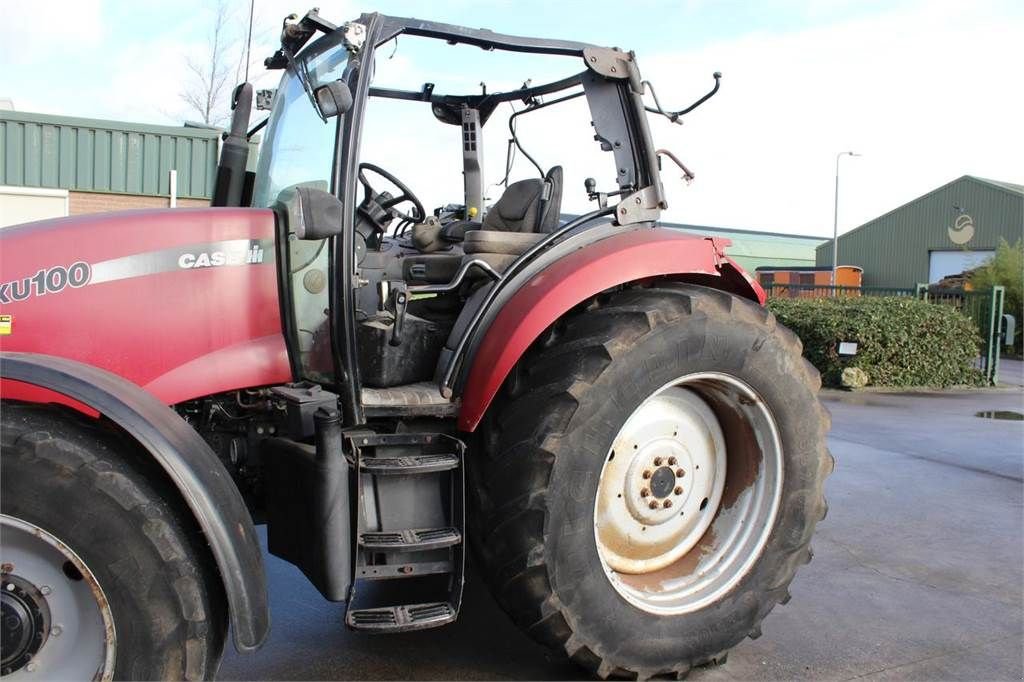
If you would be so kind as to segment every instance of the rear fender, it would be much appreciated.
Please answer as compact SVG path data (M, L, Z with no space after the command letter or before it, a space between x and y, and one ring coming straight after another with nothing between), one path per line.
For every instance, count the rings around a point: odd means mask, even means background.
M146 449L172 480L204 533L220 573L228 601L235 646L240 651L253 650L261 645L270 629L264 567L256 533L242 496L227 471L201 436L170 408L145 390L110 372L68 359L39 354L4 352L0 354L0 377L66 396L72 404L82 405L109 418Z
M761 304L766 300L763 289L723 252L729 240L702 237L665 228L648 228L617 233L576 250L554 261L518 288L499 310L465 364L469 367L463 389L458 428L467 431L474 431L513 366L545 329L578 304L599 293L617 286L657 278L689 282L727 291Z

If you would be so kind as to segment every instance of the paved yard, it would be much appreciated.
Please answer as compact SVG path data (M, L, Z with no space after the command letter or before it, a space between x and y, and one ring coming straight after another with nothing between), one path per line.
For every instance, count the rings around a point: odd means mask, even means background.
M838 467L826 486L831 509L814 540L815 560L799 572L792 588L793 600L767 617L762 638L740 644L723 667L694 671L690 680L822 678L1022 680L1024 554L1022 492L1024 422L975 417L976 412L1024 411L1024 394L1018 391L959 394L828 394L825 398L834 418L831 445ZM470 573L463 613L456 625L419 634L374 637L347 632L341 624L342 606L324 602L297 570L275 558L267 558L274 626L266 647L245 657L229 651L221 670L222 679L571 679L580 676L575 667L551 658L508 623L476 576Z
M1024 361L1006 358L1001 358L998 370L998 382L1005 385L1021 387L1024 386Z

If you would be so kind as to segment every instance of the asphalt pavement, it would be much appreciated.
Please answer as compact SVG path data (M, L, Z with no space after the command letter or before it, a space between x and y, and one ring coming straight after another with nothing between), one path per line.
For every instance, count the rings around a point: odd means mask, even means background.
M893 393L825 393L826 403L834 417L830 444L837 468L826 484L831 511L813 540L814 560L798 572L789 604L777 607L764 622L762 638L741 642L724 665L692 672L690 680L779 679L1023 680L1022 645L1024 641L1024 493L1024 422L1012 417L1024 413L1024 394L1018 388L977 392ZM578 679L581 671L532 642L509 623L473 570L469 572L462 615L453 626L415 634L376 636L348 632L342 624L343 606L325 602L296 568L267 555L273 628L266 646L251 655L227 651L220 679L516 679Z

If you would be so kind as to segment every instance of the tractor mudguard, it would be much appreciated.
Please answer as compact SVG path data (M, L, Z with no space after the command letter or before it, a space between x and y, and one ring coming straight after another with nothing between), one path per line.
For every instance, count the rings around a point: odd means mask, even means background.
M766 301L763 289L723 252L729 240L704 237L666 228L643 228L613 234L559 258L526 281L500 308L464 365L469 368L463 388L458 428L470 432L474 431L513 366L545 329L576 305L601 292L619 285L655 278L666 278L721 289L762 304Z
M227 595L235 646L240 652L256 649L264 642L269 630L269 616L264 568L259 544L251 518L241 495L227 471L201 436L169 407L135 384L104 370L67 359L42 354L2 352L0 356L0 377L56 392L90 408L110 419L141 444L168 474L197 520L212 551Z

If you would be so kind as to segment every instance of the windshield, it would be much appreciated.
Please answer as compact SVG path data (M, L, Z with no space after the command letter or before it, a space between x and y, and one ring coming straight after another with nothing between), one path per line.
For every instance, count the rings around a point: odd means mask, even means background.
M343 45L325 43L320 49L315 43L288 66L277 91L264 142L261 147L253 196L253 206L270 207L284 189L300 185L330 191L338 119L324 120L314 103L313 92L323 84L346 77L347 53ZM293 339L299 353L302 378L325 383L332 381L333 372L328 311L329 307L328 274L330 270L328 240L300 240L290 231L287 242L292 316L297 337Z
M343 47L337 47L302 56L288 67L278 87L265 138L261 146L253 195L253 206L264 207L271 206L283 189L298 185L309 186L328 191L330 184L337 120L323 120L313 101L312 92L321 85L343 77L347 62L347 53Z

